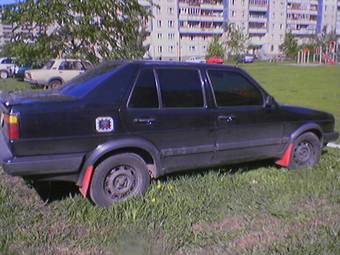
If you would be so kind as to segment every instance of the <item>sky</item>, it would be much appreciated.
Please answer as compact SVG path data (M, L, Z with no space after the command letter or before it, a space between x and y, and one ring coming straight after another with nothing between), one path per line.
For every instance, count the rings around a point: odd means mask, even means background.
M0 5L4 4L8 4L18 2L17 0L0 0Z

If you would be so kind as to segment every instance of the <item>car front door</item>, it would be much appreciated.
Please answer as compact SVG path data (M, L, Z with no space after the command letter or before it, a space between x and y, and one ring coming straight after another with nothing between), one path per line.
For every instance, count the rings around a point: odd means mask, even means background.
M213 97L215 102L214 115L216 126L216 155L215 160L219 163L228 163L277 157L282 149L283 123L280 119L280 115L275 107L265 107L265 102L266 94L248 75L237 69L211 69L206 72L213 93Z
M141 70L138 76L124 112L125 121L130 132L139 137L146 139L157 147L160 152L163 171L170 172L182 169L186 169L200 167L210 164L213 156L215 147L213 130L214 124L212 117L206 105L204 86L199 69L184 68L162 68L153 69L149 67Z

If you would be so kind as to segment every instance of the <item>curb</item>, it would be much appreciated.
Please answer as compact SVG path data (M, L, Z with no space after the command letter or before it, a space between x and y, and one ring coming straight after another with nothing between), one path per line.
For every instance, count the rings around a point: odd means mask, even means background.
M333 143L329 143L328 142L327 147L333 148L340 149L340 144Z

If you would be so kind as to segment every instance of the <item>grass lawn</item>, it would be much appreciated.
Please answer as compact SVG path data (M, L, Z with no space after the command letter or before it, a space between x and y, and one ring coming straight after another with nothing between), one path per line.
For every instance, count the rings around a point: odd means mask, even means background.
M340 66L303 67L278 64L259 63L254 65L243 65L242 67L251 73L263 86L271 94L279 101L285 103L299 105L322 110L332 113L336 119L336 129L340 131Z
M37 192L30 183L26 183L20 178L13 178L0 171L0 254L175 254L179 255L192 254L340 254L340 150L326 149L323 154L319 165L312 169L292 171L277 167L268 161L213 169L196 170L188 173L174 175L162 178L153 182L145 196L131 199L117 204L108 209L97 208L71 189L70 193L58 192L65 184L53 184L49 189L40 187ZM244 66L265 88L281 102L307 106L332 112L338 120L337 129L340 130L340 67L297 67L275 64L271 65L259 63ZM0 81L0 87L4 89L24 88L28 85L10 80ZM50 197L50 203L45 203L38 194Z

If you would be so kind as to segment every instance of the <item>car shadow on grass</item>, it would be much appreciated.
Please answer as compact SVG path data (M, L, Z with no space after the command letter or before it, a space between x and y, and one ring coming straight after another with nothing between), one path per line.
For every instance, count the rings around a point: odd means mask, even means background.
M47 204L49 204L56 201L60 201L80 194L78 187L73 183L72 182L56 181L47 181L45 182L32 182L31 181L30 186L35 189L35 190L41 199Z
M189 177L199 175L203 175L207 174L211 172L218 172L221 174L232 175L245 173L256 170L260 168L275 168L280 169L281 167L276 165L273 160L267 160L262 160L251 162L232 164L216 166L217 167L203 168L195 169L171 173L161 177L157 180L164 182L171 179L176 179L180 177L186 176Z
M222 174L233 175L237 173L240 174L255 170L259 168L274 167L276 166L272 160L261 160L263 161L249 162L247 163L219 166L211 168L206 168L190 170L176 172L174 173L168 174L157 179L157 181L165 182L176 179L182 176L191 176L204 175L210 172L216 171ZM47 204L49 204L79 195L80 195L79 188L75 184L71 182L57 181L47 181L45 182L29 182L30 186L35 189L40 198Z

